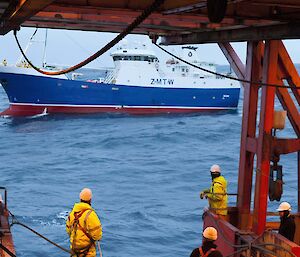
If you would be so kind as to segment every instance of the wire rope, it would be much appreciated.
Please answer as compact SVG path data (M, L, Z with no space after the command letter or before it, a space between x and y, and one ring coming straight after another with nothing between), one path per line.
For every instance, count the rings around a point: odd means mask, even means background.
M0 242L0 248L4 250L9 256L14 257L18 257L13 253Z
M281 88L287 88L296 89L300 90L300 87L296 86L287 86L269 83L259 82L249 81L249 80L237 78L223 74L212 71L201 67L187 61L174 54L163 48L159 45L156 43L153 44L163 51L168 54L184 63L193 67L201 70L208 73L225 78L245 83L258 85L270 87Z
M12 218L12 222L10 226L10 227L14 225L15 224L22 226L35 234L52 244L65 252L70 253L72 252L67 249L61 246L47 238L38 232L31 228L25 224L18 221L12 213L8 210Z

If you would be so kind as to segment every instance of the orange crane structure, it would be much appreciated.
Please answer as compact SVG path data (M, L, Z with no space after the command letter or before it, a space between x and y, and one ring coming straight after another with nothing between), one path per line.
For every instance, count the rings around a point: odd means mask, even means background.
M265 256L300 256L300 107L300 77L282 41L286 39L300 39L300 0L171 0L142 0L138 1L120 0L2 0L0 4L0 34L4 35L13 30L18 30L21 26L32 27L107 32L123 32L134 19L155 2L148 16L139 25L132 28L131 33L148 35L155 42L160 37L162 45L217 43L244 86L244 92L240 155L238 177L238 194L236 206L230 207L227 221L221 220L209 209L204 214L204 227L211 225L216 226L221 235L216 242L225 256L234 252L234 256ZM294 243L269 230L278 228L278 222L268 222L268 198L277 199L281 196L282 182L279 176L275 185L270 187L273 174L281 174L282 170L279 164L281 154L297 153L294 178L298 181L298 196L297 209L295 213L296 231ZM286 114L294 131L294 138L277 138L275 131L283 127L280 115ZM231 46L230 42L247 42L247 50L246 63L244 64ZM284 112L275 112L274 103L277 97ZM1 214L1 221L5 220L7 214L4 210ZM1 233L1 243L13 244L4 240ZM9 256L2 248L2 255ZM1 222L1 230L5 226L5 222Z

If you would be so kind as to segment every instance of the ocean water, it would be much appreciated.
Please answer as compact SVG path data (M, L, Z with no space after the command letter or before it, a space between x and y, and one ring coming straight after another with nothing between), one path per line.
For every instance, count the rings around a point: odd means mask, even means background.
M203 210L208 201L199 199L199 192L210 185L209 167L215 163L219 163L229 184L228 189L229 193L236 193L242 111L242 94L238 110L229 112L206 113L195 115L129 116L123 115L54 115L35 118L0 118L0 145L1 185L8 189L8 203L10 211L21 221L64 247L68 248L68 237L65 231L65 219L67 214L78 200L80 190L85 187L90 187L93 191L93 205L101 220L103 227L103 238L101 245L104 257L154 256L159 257L180 256L189 256L193 248L201 245L202 217ZM18 225L13 225L12 231L18 257L69 256ZM284 193L282 199L289 201L295 206L297 199L295 191L297 187L296 154L281 157L284 173ZM7 98L0 86L0 106L1 110L8 106ZM286 129L277 136L294 136L289 124ZM269 204L269 211L274 211L279 203L273 202ZM235 205L236 197L230 197L230 204Z

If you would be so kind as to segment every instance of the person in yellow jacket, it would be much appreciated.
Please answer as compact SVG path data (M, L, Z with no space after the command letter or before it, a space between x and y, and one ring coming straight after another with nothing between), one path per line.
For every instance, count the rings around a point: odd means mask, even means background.
M208 189L203 190L200 194L200 198L202 199L204 198L208 199L210 210L217 214L220 218L224 219L227 214L227 204L228 200L227 193L227 183L226 179L222 176L221 175L221 169L219 165L215 164L213 165L212 165L210 170L212 181L211 187Z
M100 221L94 209L91 206L92 192L89 188L84 188L80 194L80 202L75 204L66 222L66 230L70 238L71 256L82 257L96 257L96 247L95 242L102 238L102 226Z

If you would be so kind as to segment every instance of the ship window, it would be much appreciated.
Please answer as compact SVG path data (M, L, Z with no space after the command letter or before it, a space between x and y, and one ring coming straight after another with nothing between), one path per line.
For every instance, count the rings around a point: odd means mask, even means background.
M114 56L113 59L115 61L121 60L121 57L119 56Z
M186 71L184 70L186 69L182 68L182 72Z
M172 71L175 72L175 68L172 68Z
M139 56L134 56L134 60L140 61L141 59L141 57Z
M126 57L125 55L124 60L128 60L129 59L127 55Z

